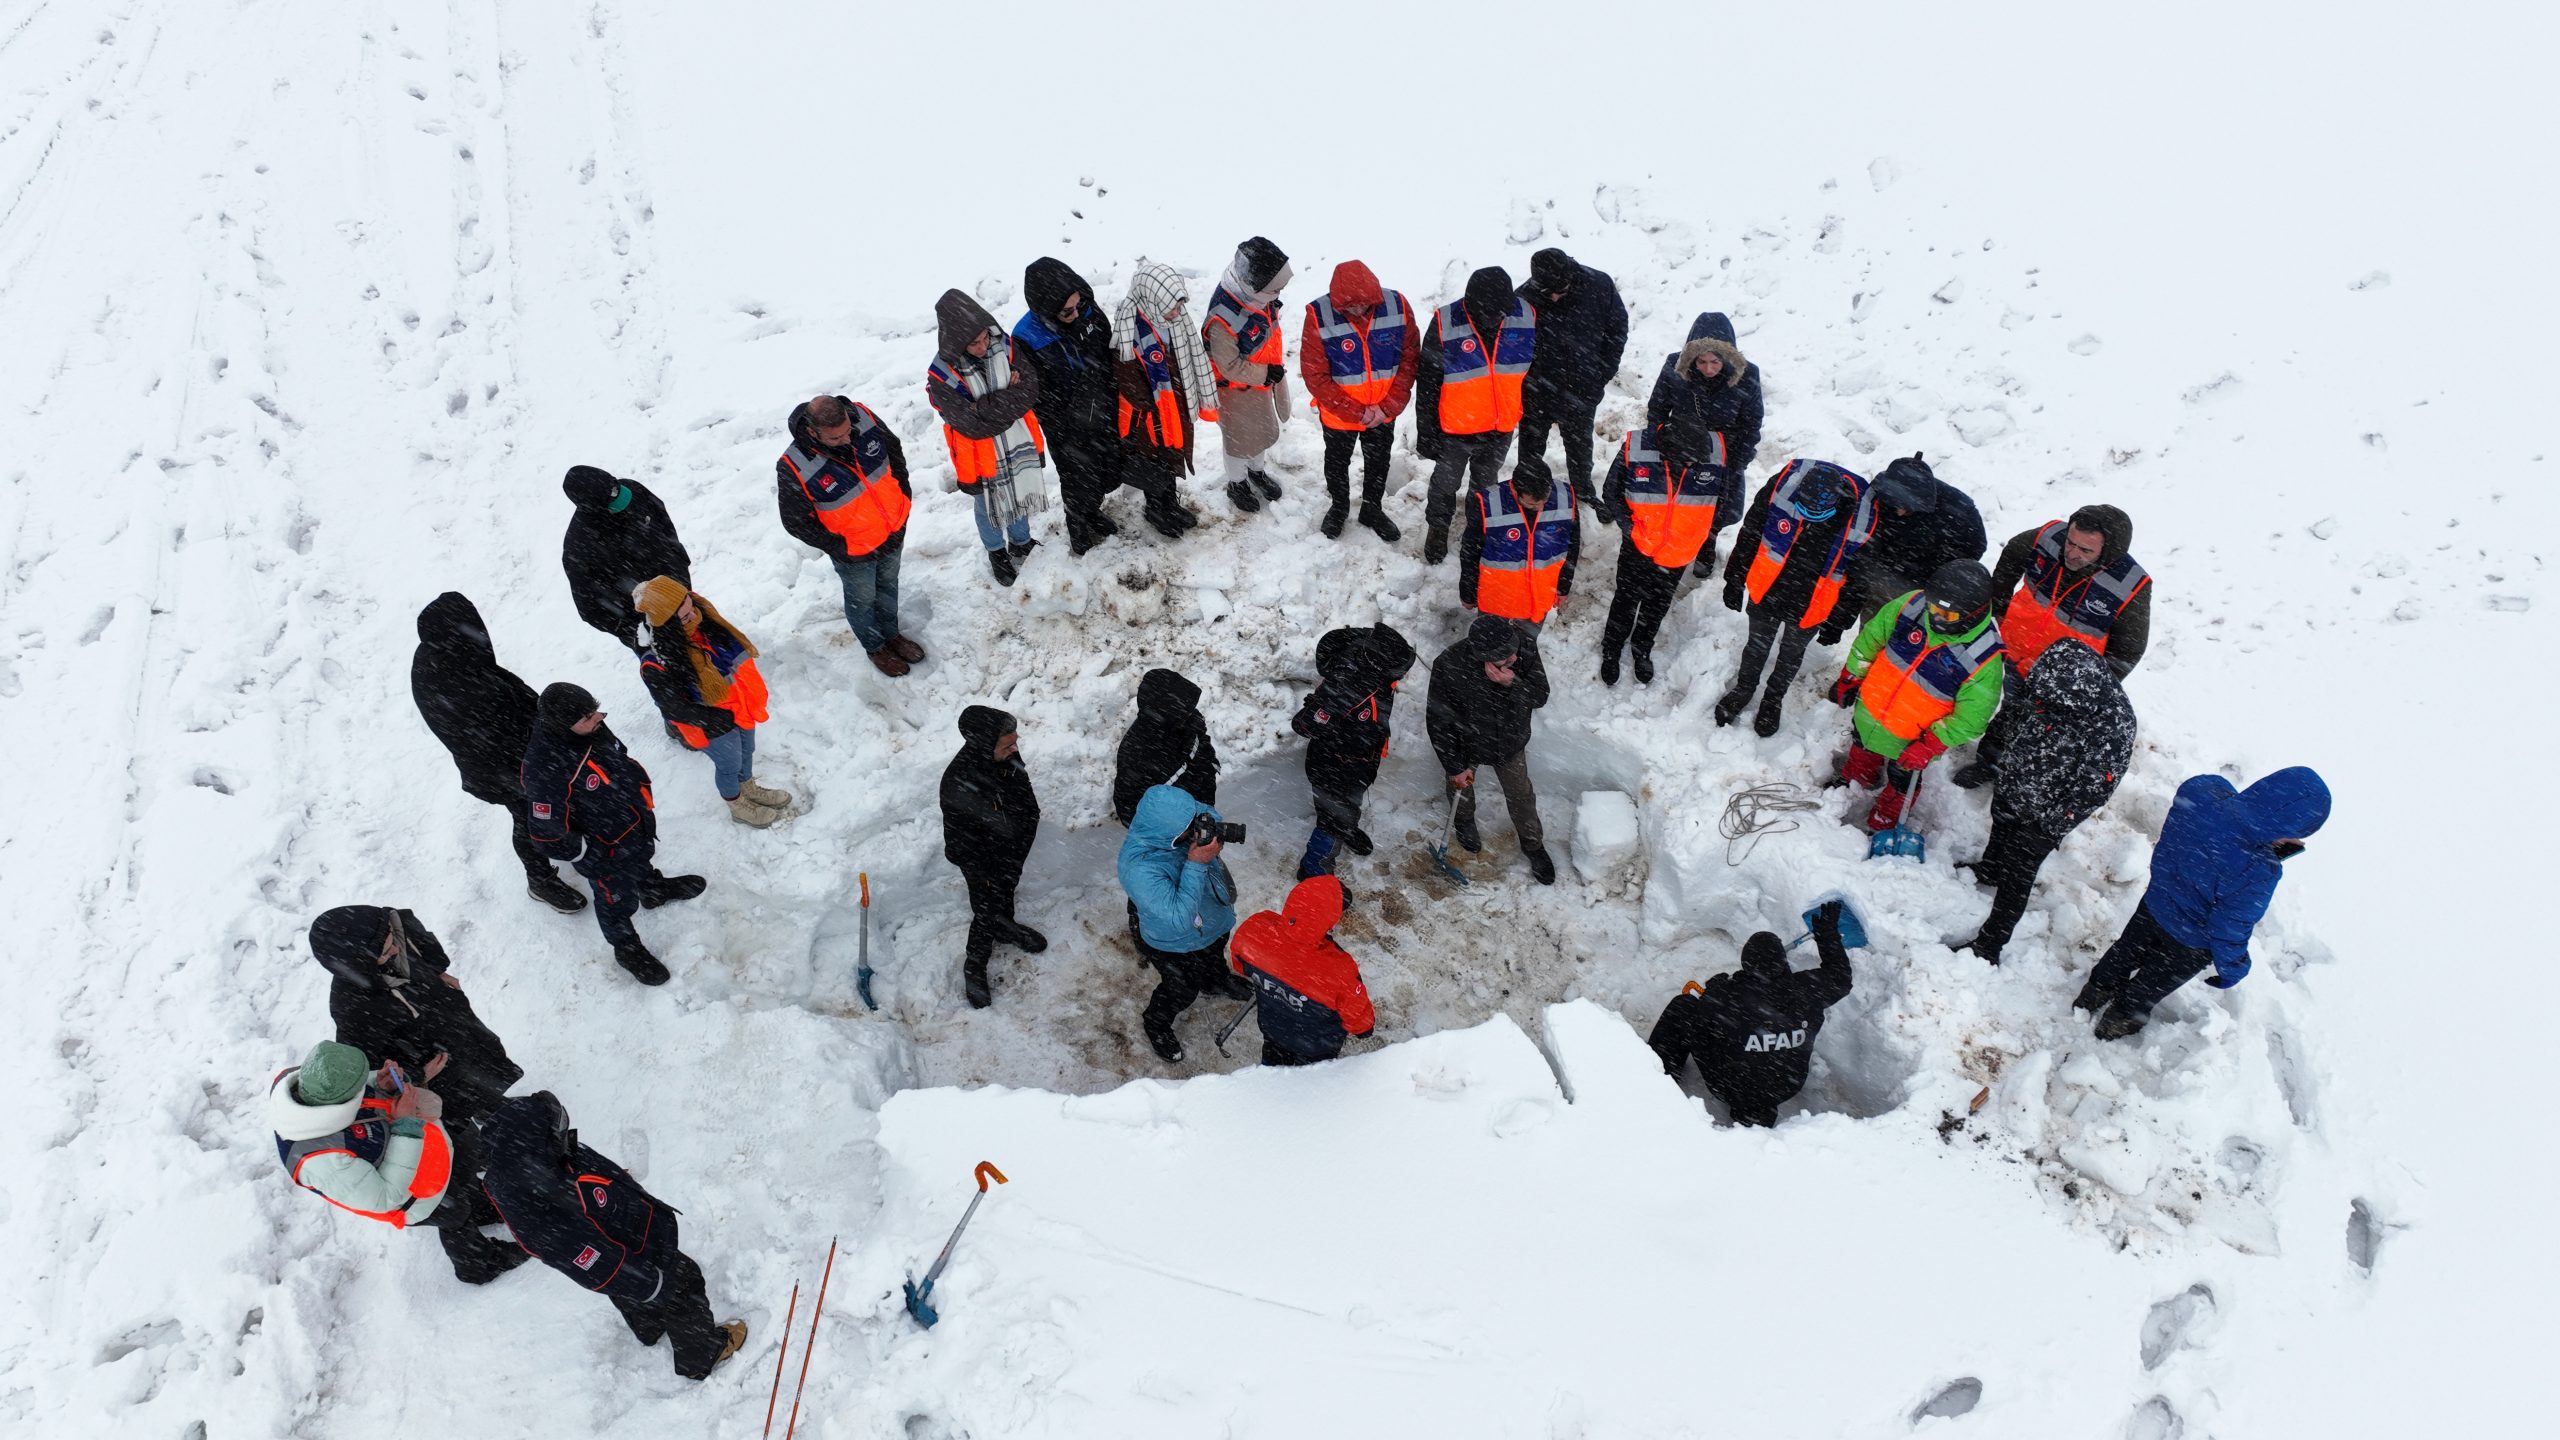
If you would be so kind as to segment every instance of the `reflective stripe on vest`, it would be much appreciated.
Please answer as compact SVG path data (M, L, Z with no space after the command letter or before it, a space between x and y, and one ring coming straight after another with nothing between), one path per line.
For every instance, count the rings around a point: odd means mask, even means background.
M1282 364L1283 348L1278 322L1278 305L1276 300L1260 309L1248 306L1222 283L1212 294L1203 325L1204 344L1209 324L1225 326L1235 339L1238 354L1242 362L1269 365ZM1268 385L1233 382L1220 375L1218 383L1231 389L1269 389Z
M1461 298L1442 307L1437 314L1441 338L1443 375L1438 416L1443 434L1469 435L1517 430L1522 414L1522 387L1535 352L1535 310L1516 294L1495 338L1490 359Z
M1970 641L1950 642L1932 637L1925 623L1926 591L1913 591L1905 600L1896 616L1895 629L1860 682L1858 704L1887 731L1907 741L1953 712L1961 687L1984 668L2000 662L2004 650L2000 625L1987 623Z
M2011 661L2023 675L2053 641L2067 636L2078 639L2103 655L2114 623L2150 579L2142 566L2128 555L2074 582L2063 584L2063 545L2069 522L2057 519L2043 527L2029 558L2027 570L2001 621Z
M782 457L826 530L843 538L853 555L870 554L905 525L911 508L910 499L899 486L889 464L888 432L865 405L853 406L852 465L795 442Z
M741 729L752 729L768 720L769 691L753 658L740 660L732 674L730 694L716 708L727 710ZM707 748L710 738L701 727L671 720L667 722L689 748L699 750ZM653 646L640 654L642 669L666 669L666 663Z
M1814 629L1828 619L1842 590L1850 563L1874 532L1876 518L1871 486L1861 477L1831 462L1791 460L1780 474L1759 541L1759 548L1746 573L1746 590L1752 602L1759 603L1783 570L1796 538L1807 521L1796 502L1804 483L1814 475L1826 473L1846 480L1853 488L1856 505L1851 521L1841 528L1797 628Z
M1400 292L1388 291L1381 303L1371 310L1366 328L1340 315L1327 294L1308 306L1316 325L1316 335L1331 378L1353 402L1364 406L1381 404L1391 392L1409 337L1408 313ZM1319 415L1326 426L1339 429L1362 429L1358 422L1338 420L1319 405Z
M1703 462L1673 470L1659 449L1659 426L1649 426L1628 432L1621 452L1625 467L1623 491L1630 518L1630 540L1642 554L1662 568L1675 569L1692 564L1713 533L1715 516L1728 464L1727 444L1722 431L1709 432L1711 450Z
M970 487L997 474L1000 467L999 445L996 438L969 439L945 422L943 429L959 485ZM952 366L938 358L928 368L929 379L937 379L964 397L974 394ZM1036 449L1045 457L1045 438L1035 414L1026 411L1022 418Z
M1136 425L1147 442L1161 449L1183 449L1185 432L1182 399L1176 385L1172 358L1164 338L1142 314L1136 317L1134 353L1153 395L1152 413L1140 411L1125 398L1119 401L1119 432L1125 439ZM1215 419L1213 411L1202 418Z
M295 1141L276 1136L279 1158L293 1183L352 1213L403 1228L408 1224L408 1207L386 1211L367 1211L348 1206L300 1181L299 1171L308 1160L322 1154L344 1153L371 1167L379 1164L391 1138L391 1100L369 1097L360 1104L360 1113L370 1112L368 1117L336 1132ZM422 1153L408 1189L411 1202L442 1195L451 1180L452 1156L450 1139L439 1122L423 1121ZM283 1083L289 1069L273 1083Z
M1556 607L1561 573L1573 540L1574 509L1570 499L1559 506L1553 493L1533 507L1524 507L1508 479L1476 496L1483 523L1483 543L1477 575L1477 607L1481 613L1540 623Z

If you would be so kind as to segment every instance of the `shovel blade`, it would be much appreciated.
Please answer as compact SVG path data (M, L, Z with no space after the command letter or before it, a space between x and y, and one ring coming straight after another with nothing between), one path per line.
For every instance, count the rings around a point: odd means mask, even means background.
M1871 836L1869 858L1908 858L1918 861L1925 860L1925 840L1919 832L1900 826L1896 826Z
M928 1302L930 1283L921 1291L913 1281L906 1281L904 1287L905 1307L921 1328L930 1329L938 1322L938 1313Z
M1430 852L1437 866L1443 873L1460 886L1468 886L1472 883L1469 877L1451 862L1444 847L1434 847Z
M1860 918L1846 896L1836 891L1825 895L1804 912L1802 918L1809 932L1813 927L1815 916L1824 905L1837 900L1841 905L1839 935L1844 948L1852 950L1863 948L1868 944L1868 938Z

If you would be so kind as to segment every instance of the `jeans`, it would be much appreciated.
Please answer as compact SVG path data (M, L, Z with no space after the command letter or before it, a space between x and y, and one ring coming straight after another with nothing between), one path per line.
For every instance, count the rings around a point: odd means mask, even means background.
M723 734L709 739L705 749L715 766L715 784L723 800L733 800L739 797L743 782L753 778L754 728L740 725Z
M1499 468L1513 438L1509 432L1490 432L1473 435L1443 435L1439 441L1439 457L1429 478L1425 513L1426 523L1434 532L1445 532L1454 514L1459 484L1462 474L1471 493L1492 488L1500 480Z
M1381 503L1389 469L1394 431L1392 422L1360 430L1325 428L1323 432L1323 471L1330 498L1337 504L1349 505L1349 462L1355 445L1361 451L1363 473L1362 504L1373 507Z
M899 582L904 536L903 528L867 555L850 560L831 560L842 587L846 621L865 652L878 652L899 634Z
M1969 947L1977 956L1996 963L2026 909L2042 865L2060 842L2028 824L2002 816L1995 807L1988 845L1976 873L1997 887L1993 908Z
M982 546L990 552L1005 549L1009 545L1026 546L1031 543L1030 523L1027 512L1020 509L1018 500L1015 514L1010 525L1000 530L990 515L983 487L971 487L972 513Z
M1782 702L1785 691L1798 672L1815 630L1803 628L1774 608L1754 606L1749 612L1748 633L1736 676L1729 692L1747 698L1760 689L1761 672L1774 647L1777 657L1767 676L1766 694L1771 702Z
M1520 455L1544 457L1549 429L1557 429L1561 434L1568 476L1573 493L1583 505L1597 505L1597 496L1592 483L1596 402L1586 407L1566 398L1525 398L1524 411L1519 429Z
M1536 793L1528 770L1525 747L1508 759L1491 765L1478 764L1473 767L1478 773L1476 783L1461 789L1451 785L1448 792L1455 796L1458 822L1462 827L1474 823L1477 793L1482 787L1482 772L1491 768L1499 784L1518 839L1524 854L1543 850L1543 827L1538 814Z
M1355 791L1330 791L1320 788L1312 789L1313 805L1316 821L1300 863L1297 878L1303 880L1321 874L1334 874L1339 848L1359 826L1366 785Z
M2146 899L2092 973L2090 983L2113 997L2112 1008L2134 1018L2144 1018L2160 1000L2213 964L2210 949L2188 946L2171 937L2150 914Z
M1663 567L1648 559L1629 538L1621 544L1614 590L1601 641L1603 656L1616 656L1631 640L1636 653L1649 656L1671 605L1685 567Z

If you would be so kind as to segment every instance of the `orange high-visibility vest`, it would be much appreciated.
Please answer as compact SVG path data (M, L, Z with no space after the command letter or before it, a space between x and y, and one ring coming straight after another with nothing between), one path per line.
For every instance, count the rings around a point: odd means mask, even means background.
M1750 601L1758 604L1783 570L1792 548L1806 521L1796 502L1804 483L1815 474L1827 473L1845 479L1852 487L1855 507L1851 520L1841 528L1797 628L1811 630L1827 621L1844 586L1849 564L1871 536L1875 526L1875 506L1869 482L1844 468L1824 461L1791 460L1779 475L1759 541L1759 548L1746 573L1745 584Z
M1213 293L1201 328L1204 345L1211 325L1226 327L1235 339L1240 361L1261 365L1281 365L1284 357L1276 300L1260 308L1248 306L1222 283ZM1267 383L1230 381L1221 375L1216 383L1227 388L1260 390L1272 388Z
M769 719L767 707L769 691L752 656L742 656L730 676L731 687L726 699L716 703L718 708L728 710L740 729L752 729ZM707 733L700 726L668 721L687 747L697 750L705 749L710 741ZM660 656L654 645L640 655L643 669L664 668L669 662ZM696 638L686 642L707 650L712 648L697 633Z
M2128 555L2078 580L2065 584L2062 551L2068 521L2055 520L2042 527L2017 592L2013 594L2001 623L2010 660L2022 675L2057 638L2074 637L2104 655L2113 624L2150 579L2145 569Z
M1574 536L1575 510L1569 495L1559 505L1553 492L1533 507L1524 507L1508 478L1475 497L1483 522L1483 543L1478 568L1476 598L1479 612L1538 624L1558 605L1560 579Z
M1442 432L1453 436L1516 431L1522 416L1522 390L1535 350L1535 309L1516 295L1489 349L1479 336L1462 299L1443 306L1438 313L1443 369L1438 416Z
M1000 451L996 438L970 439L945 422L943 431L960 486L968 489L1000 472ZM929 377L940 379L946 385L964 396L972 393L954 368L938 358L929 367ZM1026 411L1023 420L1038 452L1045 458L1045 438L1035 414Z
M1727 469L1727 445L1723 432L1709 432L1711 452L1698 463L1674 470L1660 451L1660 426L1647 426L1628 432L1622 450L1624 469L1623 491L1630 518L1629 538L1640 553L1662 568L1677 569L1692 564L1713 534L1716 512Z
M393 1100L368 1096L359 1104L359 1118L349 1126L331 1134L289 1142L277 1136L280 1158L295 1185L309 1190L298 1174L309 1158L328 1153L347 1154L369 1164L377 1162L390 1141ZM407 1190L411 1201L440 1195L450 1184L453 1158L451 1140L439 1121L422 1120L422 1153ZM402 1228L408 1225L407 1208L384 1211L361 1210L314 1190L333 1205L354 1214ZM294 1072L289 1068L271 1081L271 1088Z
M856 403L853 408L852 465L827 453L794 443L782 457L813 507L823 527L844 539L852 555L870 554L906 525L912 504L890 469L887 433L867 406Z
M1354 401L1363 406L1381 404L1390 394L1411 335L1403 295L1391 289L1371 312L1365 327L1340 315L1326 294L1308 305L1316 324L1316 332L1331 379ZM1320 420L1327 428L1357 430L1366 428L1356 419L1343 420L1317 405Z
M1175 380L1174 362L1163 337L1142 313L1136 316L1134 354L1148 382L1153 398L1151 410L1141 411L1124 398L1119 401L1119 434L1127 439L1135 426L1146 441L1158 448L1178 450L1184 446L1185 427L1182 397ZM1215 421L1217 414L1213 408L1203 410L1201 419ZM1206 405L1205 397L1193 397Z
M1961 686L1987 666L2000 663L2004 649L2000 624L1988 623L1970 640L1953 642L1934 638L1926 626L1926 590L1910 593L1897 616L1893 635L1877 653L1860 684L1857 703L1883 728L1905 741L1917 739L1926 728L1953 713Z

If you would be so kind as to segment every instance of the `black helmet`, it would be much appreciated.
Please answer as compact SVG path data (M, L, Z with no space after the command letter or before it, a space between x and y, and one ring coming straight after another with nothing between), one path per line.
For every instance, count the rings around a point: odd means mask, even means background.
M1992 600L1991 577L1977 561L1957 560L1941 565L1931 576L1923 592L1928 624L1942 633L1958 633L1972 629L1988 613Z

